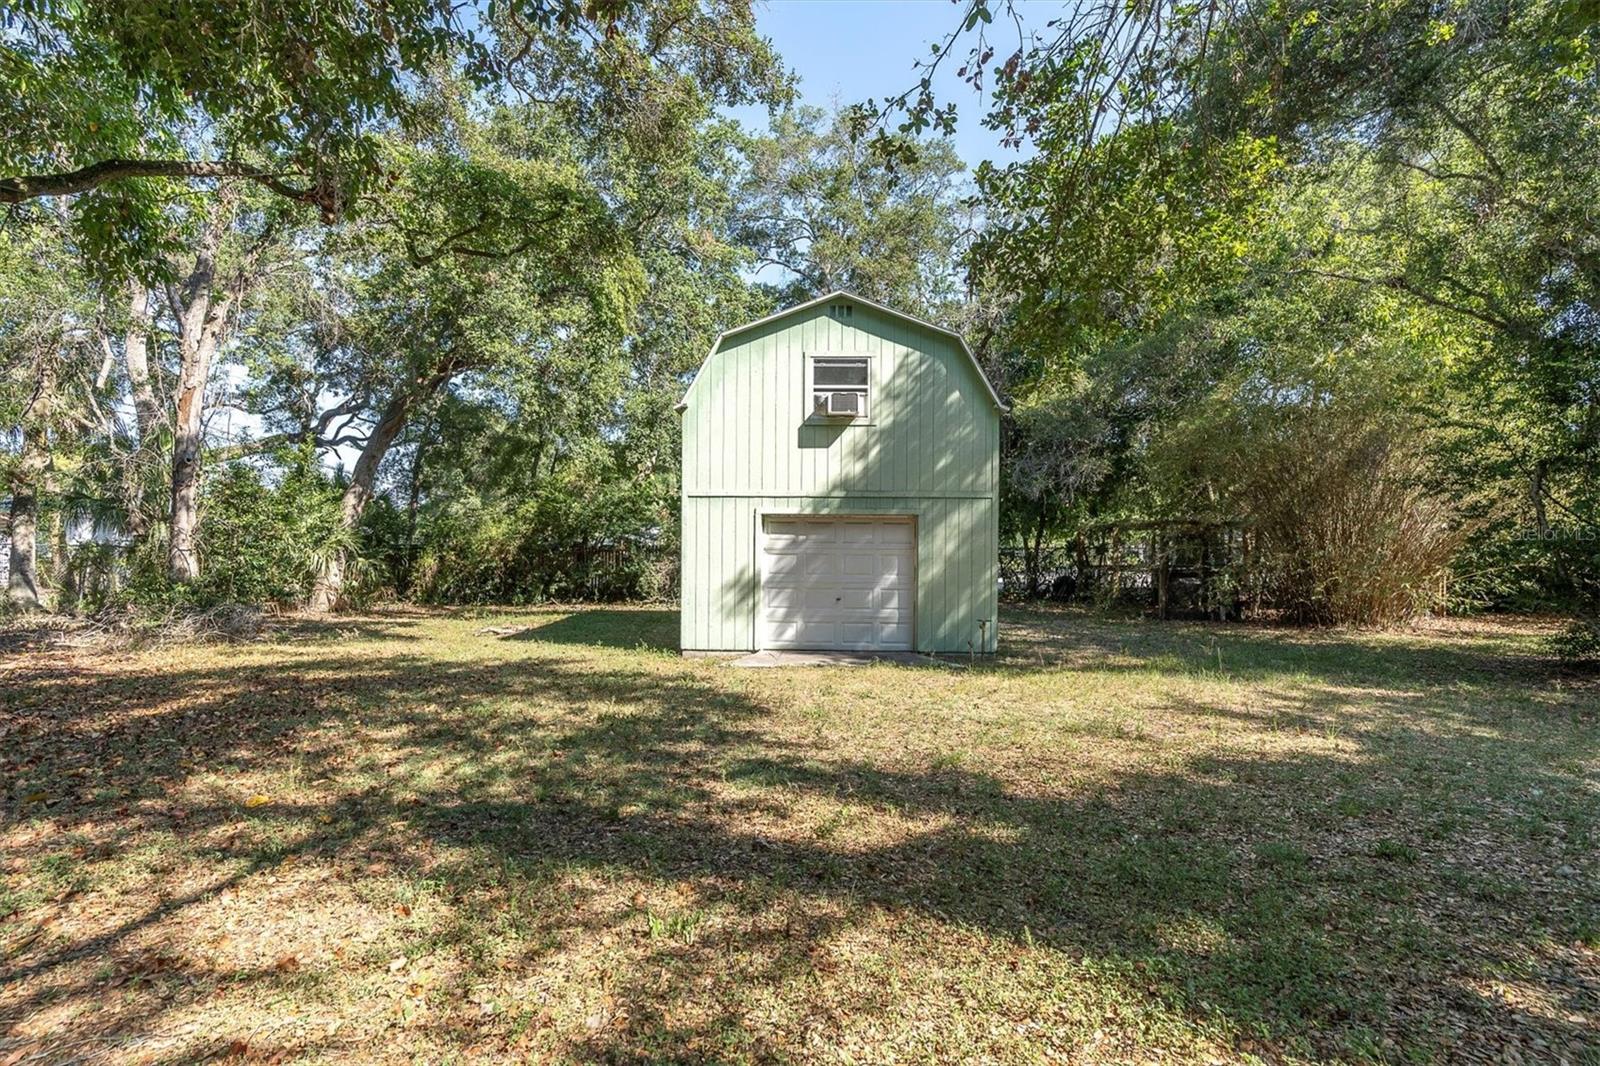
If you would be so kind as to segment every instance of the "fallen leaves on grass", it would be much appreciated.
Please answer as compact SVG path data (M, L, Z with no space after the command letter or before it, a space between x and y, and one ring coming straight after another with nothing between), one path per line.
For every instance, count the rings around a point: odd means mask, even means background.
M1515 1049L1554 1062L1597 1026L1593 840L1594 716L1582 694L1551 690L1526 666L1475 681L1471 657L1516 658L1516 637L1278 633L1245 627L1144 625L1033 611L1007 633L1018 653L958 675L817 671L797 697L792 676L754 677L630 648L556 639L481 641L475 620L416 612L400 630L372 620L286 642L27 661L22 683L0 685L6 792L45 804L0 827L12 983L0 988L0 1055L48 1032L100 1047L147 1039L169 1060L381 1057L388 1060L691 1061L1342 1061L1370 1053L1445 1061ZM1226 678L1214 668L1218 643L1228 643Z

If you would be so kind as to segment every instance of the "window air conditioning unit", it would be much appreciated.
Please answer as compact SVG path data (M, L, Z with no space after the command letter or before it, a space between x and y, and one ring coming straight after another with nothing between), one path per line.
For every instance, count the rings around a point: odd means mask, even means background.
M862 414L864 396L858 392L826 392L814 394L815 413L822 416L835 417L845 416L856 417Z

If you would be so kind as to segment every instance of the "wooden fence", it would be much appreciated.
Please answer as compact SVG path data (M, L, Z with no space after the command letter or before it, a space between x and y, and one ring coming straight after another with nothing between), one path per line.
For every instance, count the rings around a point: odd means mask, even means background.
M1146 608L1160 617L1179 615L1237 619L1246 609L1252 592L1249 579L1253 537L1241 523L1194 520L1163 522L1104 523L1084 528L1070 543L1002 546L1000 564L1003 597L1020 600L1033 599L1127 604Z

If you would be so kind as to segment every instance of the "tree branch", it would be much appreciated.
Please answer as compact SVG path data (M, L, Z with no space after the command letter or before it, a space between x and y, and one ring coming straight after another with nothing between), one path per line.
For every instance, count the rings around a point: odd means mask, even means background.
M353 436L348 432L354 423L368 417L362 412L368 401L365 395L358 393L321 412L314 422L303 428L274 433L248 441L239 441L208 449L208 454L220 461L228 461L268 451L281 446L298 444L309 441L318 449L363 444L365 436ZM230 404L214 404L213 408L229 406L242 411L248 408ZM344 420L330 436L328 431L340 418Z
M315 431L293 430L268 435L258 438L207 448L207 454L213 461L226 462L263 453L282 446L302 444L308 440L318 449L327 449L345 446L359 446L364 444L367 436L342 433L332 437L321 436Z
M326 214L334 213L335 200L325 189L297 187L284 182L278 174L235 160L214 161L106 159L70 172L0 178L0 204L18 204L32 199L65 196L90 191L108 183L135 178L220 179L241 179L253 181L285 198L317 206Z
M1508 319L1484 311L1447 300L1421 289L1398 275L1378 277L1371 277L1317 269L1305 268L1299 272L1331 279L1358 284L1383 287L1403 292L1431 306L1451 312L1465 315L1510 335L1522 338L1528 338L1529 330Z
M1486 141L1441 101L1434 101L1433 106L1444 118L1446 122L1472 144L1500 182L1504 183L1507 176L1504 168L1491 150Z
M450 255L488 259L511 259L523 254L543 236L539 233L530 234L523 240L501 249L470 246L460 242L489 228L492 220L485 218L443 238L433 251L424 254L419 250L410 234L402 233L410 263L420 269ZM560 220L561 211L557 210L535 219L524 220L523 226L542 227Z

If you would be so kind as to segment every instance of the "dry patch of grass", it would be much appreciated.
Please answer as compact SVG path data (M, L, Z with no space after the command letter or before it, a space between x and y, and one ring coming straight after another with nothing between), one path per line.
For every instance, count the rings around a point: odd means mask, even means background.
M5 770L0 948L0 1063L256 1061L1315 1061L1600 1061L1600 692L1543 660L1533 625L1470 623L1375 635L1119 621L1048 609L1009 614L1002 658L964 670L740 671L674 654L675 616L647 610L407 613L280 626L256 642L143 650L31 648L0 657L0 758Z

